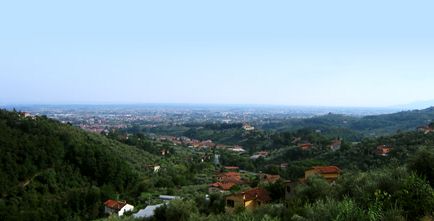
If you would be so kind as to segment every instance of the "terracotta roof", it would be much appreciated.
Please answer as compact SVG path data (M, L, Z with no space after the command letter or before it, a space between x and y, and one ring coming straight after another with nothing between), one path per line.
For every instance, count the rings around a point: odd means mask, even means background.
M242 183L240 173L236 172L226 172L218 175L218 180L224 183L235 183L239 184Z
M340 173L341 171L338 167L334 166L315 166L310 169L312 169L316 171L321 174L327 174L336 173Z
M384 155L388 154L392 149L392 147L385 145L381 145L377 146L377 154Z
M310 143L302 143L304 144L300 144L297 146L304 150L306 150L312 147L314 145Z
M107 207L115 210L119 210L123 208L127 203L124 200L123 202L115 200L110 199L106 201L105 200L104 205Z
M314 145L310 143L302 143L304 144L300 144L297 146L302 147L310 147Z
M236 183L228 182L230 183L215 182L217 183L213 183L209 185L209 186L218 188L222 190L230 190L235 184L236 186Z
M268 191L264 190L266 189L258 188L255 188L248 190L242 193L244 196L244 200L249 201L249 200L253 200L255 199L260 201L265 202L271 201L271 197L269 195Z

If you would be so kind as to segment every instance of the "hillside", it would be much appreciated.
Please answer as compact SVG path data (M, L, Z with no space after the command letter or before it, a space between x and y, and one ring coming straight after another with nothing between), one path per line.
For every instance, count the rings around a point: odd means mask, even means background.
M249 154L241 154L222 149L198 149L172 145L171 143L151 140L141 133L129 134L111 132L105 136L86 132L73 126L43 117L24 117L20 113L0 110L0 220L91 220L104 218L102 202L109 198L126 200L138 209L158 203L158 195L177 195L181 198L156 211L157 215L152 220L354 220L416 220L423 217L432 217L434 205L434 192L432 188L434 181L434 134L413 131L375 138L365 138L359 143L348 142L344 138L340 150L330 151L330 138L311 129L301 129L294 132L271 133L257 131L242 135L246 139L243 144L259 149L268 146L269 156L255 160L251 159ZM225 213L225 196L247 188L262 187L271 192L272 200L269 204L252 212ZM221 165L239 166L246 182L232 188L226 193L209 192L208 184L216 181L215 175L223 171L220 165L213 165L213 153L219 153ZM307 168L319 165L335 165L343 170L341 175L333 185L316 176L301 181ZM273 184L260 184L256 176L262 172L278 175L283 179ZM208 131L225 131L239 130L237 125L225 128L229 125L209 125L202 128ZM295 186L291 198L286 198L283 192L286 187L283 181L290 179ZM300 137L300 142L309 141L314 145L304 151L292 141ZM379 155L376 151L379 145L388 145L392 150L385 155ZM330 124L339 122L344 116L333 115L327 120ZM161 165L160 173L149 169L149 165ZM320 125L327 130L327 123L315 122L318 118L309 123ZM125 220L133 220L132 216L126 215ZM391 117L392 122L400 117ZM163 157L161 149L167 151ZM203 198L208 194L210 199Z
M267 124L261 125L262 128L266 130L289 131L293 131L305 128L309 128L321 131L324 135L333 136L340 136L355 141L361 140L364 137L375 137L393 134L399 131L409 131L414 130L419 126L428 125L434 118L434 106L426 109L420 110L405 111L389 114L377 115L358 117L335 114L330 113L326 115L303 119L291 119L277 123Z
M362 133L369 134L381 135L394 133L399 130L404 131L414 130L416 127L426 125L430 123L434 118L434 106L429 108L420 110L405 111L391 114L368 116L364 117L359 120L354 122L350 124L350 129L362 132Z
M111 140L99 135L88 133L68 125L42 117L31 118L22 116L17 112L0 111L0 220L58 220L81 219L93 219L101 216L101 201L114 194L126 192L134 188L139 177L143 172L142 165L147 162L156 161L155 157L145 151Z

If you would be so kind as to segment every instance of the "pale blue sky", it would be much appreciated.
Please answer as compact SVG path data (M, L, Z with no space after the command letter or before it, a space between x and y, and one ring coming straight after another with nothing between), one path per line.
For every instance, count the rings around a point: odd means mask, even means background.
M202 1L17 1L0 2L0 104L31 103L36 104L101 103L185 103L264 104L339 106L385 106L434 99L434 1L428 1L270 1Z

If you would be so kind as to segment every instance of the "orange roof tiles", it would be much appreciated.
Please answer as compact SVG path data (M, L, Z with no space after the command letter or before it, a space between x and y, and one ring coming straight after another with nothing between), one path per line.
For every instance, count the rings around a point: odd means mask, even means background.
M312 147L314 145L310 143L302 143L304 144L300 144L297 146L304 150L306 150Z
M255 199L260 201L265 202L271 201L271 197L269 195L268 191L264 190L266 189L258 188L255 188L248 190L242 193L244 196L244 200L248 201L249 200L255 200Z
M310 169L312 169L316 171L321 174L327 174L336 173L340 173L341 171L338 167L334 166L315 166Z
M377 154L385 156L386 155L392 150L392 147L385 145L381 145L377 146Z
M230 183L215 182L217 183L213 183L208 186L210 186L218 188L222 190L230 190L234 185L235 187L236 183L228 182Z
M119 210L123 208L126 204L126 202L123 202L115 200L110 199L106 201L105 200L104 205L107 207L112 209Z
M221 173L219 174L217 179L221 182L226 183L234 183L238 184L242 183L242 182L241 178L240 173L236 172L224 172L226 173Z

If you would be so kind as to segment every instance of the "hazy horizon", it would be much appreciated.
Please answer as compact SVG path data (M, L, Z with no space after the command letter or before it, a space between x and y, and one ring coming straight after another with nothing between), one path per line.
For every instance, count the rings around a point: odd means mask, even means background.
M140 104L153 103L239 105L276 105L289 106L386 108L423 101L432 101L434 74L434 30L430 28L434 17L431 10L434 3L430 1L370 1L356 2L340 1L294 2L224 1L214 2L192 1L150 2L80 1L68 2L48 1L2 2L0 11L0 105L11 104Z
M425 101L417 101L409 103L403 104L399 104L387 106L348 106L332 105L328 106L314 105L296 105L274 104L259 104L237 103L132 103L110 102L102 103L104 102L75 103L0 103L0 106L8 107L33 106L182 106L199 106L234 107L260 107L283 108L343 108L366 109L389 109L393 110L406 109L423 109L428 108L434 106L434 100L427 100Z

